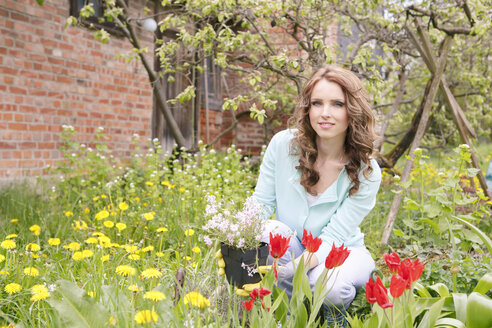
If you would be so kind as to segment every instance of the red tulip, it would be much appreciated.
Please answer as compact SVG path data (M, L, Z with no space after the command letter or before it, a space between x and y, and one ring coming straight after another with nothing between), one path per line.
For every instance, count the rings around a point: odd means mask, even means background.
M244 307L247 311L251 311L253 307L254 303L254 299L250 299L249 301L243 301L242 303Z
M371 277L366 284L366 298L371 304L377 302L379 306L380 306L384 309L393 306L393 303L390 303L388 297L386 288L378 276L376 282L373 281Z
M391 272L396 273L398 272L398 269L400 265L400 258L396 252L394 252L390 254L385 253L384 252L383 257L387 265Z
M407 283L406 288L409 289L411 288L411 284L419 279L423 271L424 267L422 263L421 264L417 258L413 263L410 259L405 259L405 260L401 262L398 272L398 273Z
M393 275L391 279L390 286L390 292L393 297L396 298L400 297L403 293L407 285L407 281L400 276L398 275Z
M334 242L332 248L325 261L325 266L327 269L331 269L339 266L343 264L348 256L349 256L350 252L343 244L339 247L335 247L335 246Z
M286 238L280 234L277 234L273 235L270 231L270 242L269 247L271 256L277 259L282 257L288 249L291 237L287 238Z
M249 295L253 300L256 300L257 298L262 299L271 293L271 291L266 288L262 287L261 289L256 288L251 291Z
M302 245L309 251L307 252L315 253L319 248L322 242L322 240L318 237L313 238L313 237L310 231L309 234L304 228L302 240Z
M375 283L372 278L369 278L368 282L366 284L366 298L368 302L372 304L376 302L377 300L375 296L375 292L374 287L375 287Z

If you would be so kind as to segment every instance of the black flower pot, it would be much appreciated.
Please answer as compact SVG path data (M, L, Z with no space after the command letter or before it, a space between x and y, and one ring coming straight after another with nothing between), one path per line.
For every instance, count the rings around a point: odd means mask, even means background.
M243 250L231 247L222 243L221 244L221 252L226 265L225 272L226 277L229 282L239 288L240 288L245 284L258 283L261 279L260 273L256 273L257 265L266 265L269 252L268 244L264 243L261 243L260 247L256 249L243 251Z

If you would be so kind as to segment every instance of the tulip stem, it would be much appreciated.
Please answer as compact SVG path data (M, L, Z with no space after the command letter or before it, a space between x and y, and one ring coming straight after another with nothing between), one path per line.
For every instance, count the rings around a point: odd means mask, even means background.
M383 311L387 320L388 320L388 322L390 325L390 327L393 327L392 321L390 321L390 320L387 313L386 314L386 309L383 308Z

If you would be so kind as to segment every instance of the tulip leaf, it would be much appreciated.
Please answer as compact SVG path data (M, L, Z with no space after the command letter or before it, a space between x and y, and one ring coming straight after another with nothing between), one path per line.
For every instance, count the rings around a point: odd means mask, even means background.
M446 299L442 298L441 299L434 303L430 308L425 314L421 322L418 327L419 328L429 328L434 327L437 320L441 314L442 308L445 300Z
M492 327L492 316L490 315L492 312L492 300L486 296L476 292L472 292L468 298L467 308L466 328L477 328Z
M447 287L447 286L442 283L437 283L428 287L430 288L438 293L440 297L445 297L449 296L449 291Z
M461 320L459 321L465 322L466 320L466 307L468 299L467 295L463 293L453 293L452 295L453 297L455 313L456 313L456 319Z
M415 288L420 296L423 297L427 298L431 298L432 297L428 290L421 284L417 282L416 284L415 282Z
M459 320L452 318L441 318L436 321L435 327L449 327L462 328L466 328L465 324Z
M297 312L295 326L297 328L304 328L308 318L307 310L303 303L298 307Z
M487 293L491 288L492 290L492 272L486 274L480 279L475 288L473 291L478 293L483 294Z

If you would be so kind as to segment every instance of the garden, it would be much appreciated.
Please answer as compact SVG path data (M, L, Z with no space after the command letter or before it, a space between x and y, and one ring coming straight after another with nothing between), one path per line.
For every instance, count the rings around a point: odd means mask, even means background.
M90 146L77 142L73 126L63 126L63 165L53 170L57 182L39 179L36 193L29 186L17 186L1 190L1 248L0 252L1 320L3 326L28 327L136 327L140 326L173 327L276 327L279 322L285 327L323 326L317 312L323 299L320 290L310 291L301 265L294 276L294 296L290 299L277 288L272 270L264 274L261 286L242 297L219 271L223 268L215 255L219 247L217 240L208 241L207 208L210 196L231 206L231 211L239 211L254 189L258 169L247 156L233 146L222 152L201 147L199 153L177 152L164 154L157 140L148 140L148 149L136 149L128 163L118 162L107 148L103 129L98 130L96 143ZM469 168L470 154L467 147L462 145L447 154L417 149L410 180L401 186L406 195L388 247L380 249L379 242L382 229L399 177L385 170L376 206L360 227L366 236L366 244L378 264L372 281L360 292L345 314L350 327L490 327L492 321L491 222L491 205L476 181L476 170ZM492 157L490 143L479 149L484 167Z

